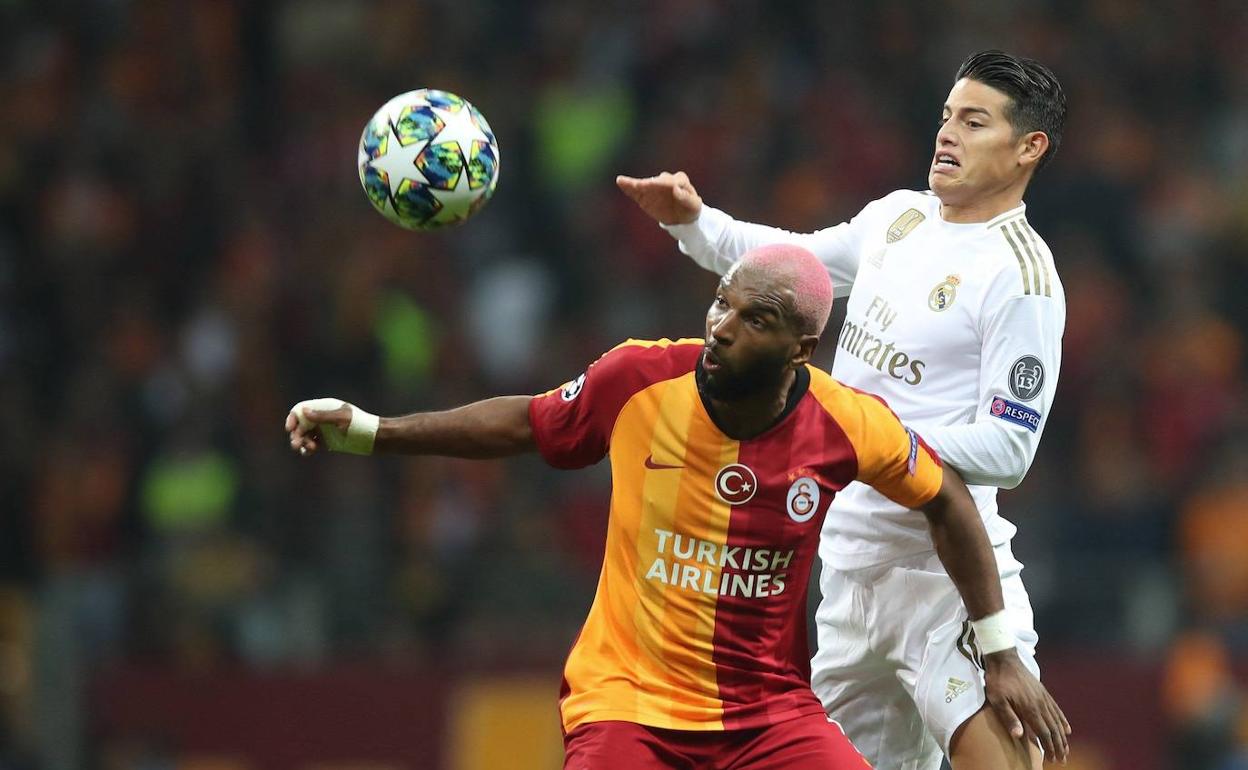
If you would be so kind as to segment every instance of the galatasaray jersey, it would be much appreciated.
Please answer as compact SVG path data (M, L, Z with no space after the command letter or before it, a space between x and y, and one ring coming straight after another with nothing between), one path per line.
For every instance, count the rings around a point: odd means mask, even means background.
M966 225L942 220L939 199L928 192L902 190L870 203L850 221L806 235L734 220L724 212L705 205L696 223L666 227L699 264L722 274L748 249L778 241L807 247L828 267L838 296L849 295L845 323L837 335L833 377L845 384L880 396L966 480L994 546L1009 541L1016 528L998 514L996 491L1018 485L1033 459L1055 393L1065 319L1065 296L1049 247L1029 225L1023 204L986 222ZM904 508L860 483L840 494L825 523L821 555L837 570L874 566L932 549L928 524L920 512Z
M810 689L805 622L806 586L821 526L832 499L855 480L870 484L903 507L917 507L935 496L943 480L938 459L879 400L843 386L815 367L802 368L781 418L765 432L749 440L731 440L714 423L695 383L702 340L629 341L603 356L579 378L530 402L530 418L538 449L551 466L581 468L609 455L613 482L605 556L594 603L566 663L561 713L565 732L590 721L619 720L668 729L717 730L760 727L823 710Z

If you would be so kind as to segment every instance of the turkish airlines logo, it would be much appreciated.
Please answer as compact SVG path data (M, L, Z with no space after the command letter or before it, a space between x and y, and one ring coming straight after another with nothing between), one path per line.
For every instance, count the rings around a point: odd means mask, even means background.
M718 497L731 505L738 505L749 501L754 495L757 489L757 480L753 471L747 466L737 463L732 463L721 468L718 472L715 479L715 490Z
M799 523L804 523L810 520L815 514L819 504L820 492L818 485L814 480L808 477L800 477L793 482L789 489L786 501L786 508L790 518Z

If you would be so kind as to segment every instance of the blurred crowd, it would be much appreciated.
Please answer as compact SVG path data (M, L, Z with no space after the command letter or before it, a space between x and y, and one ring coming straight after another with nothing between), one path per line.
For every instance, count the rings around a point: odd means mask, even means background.
M414 0L172 0L0 1L0 500L0 768L58 767L56 736L84 732L84 699L93 671L134 660L181 668L318 666L334 660L560 660L587 609L597 577L609 479L606 468L558 474L533 457L511 462L292 456L281 424L299 399L333 394L385 415L558 386L623 337L698 336L713 281L614 188L613 176L685 169L707 201L740 217L807 231L847 219L867 202L899 187L923 188L940 108L958 63L971 51L997 46L1046 61L1063 81L1071 106L1064 147L1028 193L1028 218L1053 249L1069 300L1058 400L1029 479L1001 503L1020 531L1015 550L1025 564L1043 649L1106 651L1156 662L1177 764L1185 770L1248 768L1248 437L1248 300L1248 7L1237 0L832 3ZM494 199L466 226L413 235L371 211L354 168L359 131L389 96L425 85L461 93L487 115L501 143L501 178Z

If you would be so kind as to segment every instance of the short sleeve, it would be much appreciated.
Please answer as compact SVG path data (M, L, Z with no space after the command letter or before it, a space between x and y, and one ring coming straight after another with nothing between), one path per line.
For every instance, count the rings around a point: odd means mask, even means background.
M940 459L915 431L905 426L882 400L864 393L855 393L862 420L855 435L850 436L858 457L858 480L868 484L893 501L909 508L917 508L935 497L943 482L943 470Z
M584 373L559 387L534 397L529 405L529 416L538 450L547 463L557 468L568 469L580 468L599 462L609 451L611 437L619 414L629 399L647 384L691 369L701 341L649 341L629 340L601 356Z

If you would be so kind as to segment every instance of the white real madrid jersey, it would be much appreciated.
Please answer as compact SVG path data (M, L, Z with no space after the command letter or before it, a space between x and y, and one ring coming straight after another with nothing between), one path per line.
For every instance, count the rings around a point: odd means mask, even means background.
M898 191L869 204L849 222L806 235L734 220L722 211L705 205L696 223L666 227L679 241L681 249L704 267L722 274L749 248L776 242L794 243L813 251L829 268L838 298L849 294L846 322L839 331L828 329L822 343L837 345L832 374L841 382L880 397L967 481L994 546L1008 541L1017 529L997 513L996 489L1017 486L1030 466L1052 403L1060 366L1065 314L1065 294L1048 247L1027 223L1024 204L983 223L957 224L942 220L939 199L929 192ZM899 507L863 484L853 484L832 500L822 533L821 556L835 569L852 569L875 565L933 548L923 513Z

